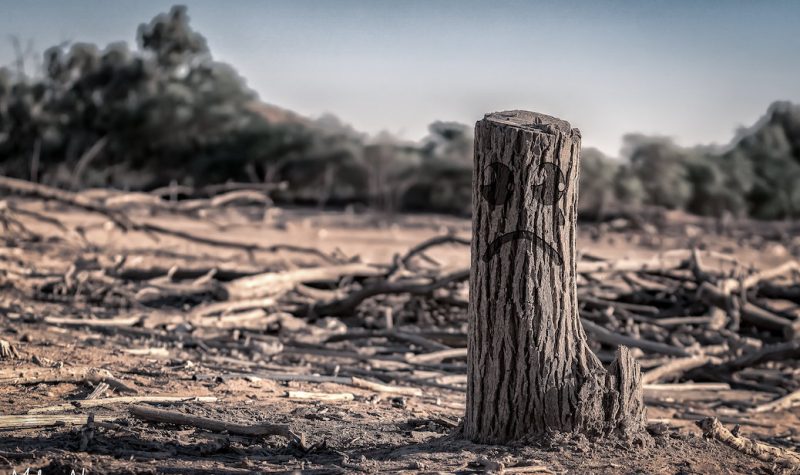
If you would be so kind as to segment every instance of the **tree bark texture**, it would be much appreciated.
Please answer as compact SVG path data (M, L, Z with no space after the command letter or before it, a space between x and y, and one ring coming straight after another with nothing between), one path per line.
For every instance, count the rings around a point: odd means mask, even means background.
M464 426L465 435L471 440L484 443L502 443L552 431L577 432L597 437L614 434L629 439L643 435L645 420L640 367L624 346L617 351L617 358L607 371L588 347L579 316L576 287L576 229L580 143L580 132L567 122L548 116L522 110L488 114L476 124L473 184L473 228L470 284L467 405Z

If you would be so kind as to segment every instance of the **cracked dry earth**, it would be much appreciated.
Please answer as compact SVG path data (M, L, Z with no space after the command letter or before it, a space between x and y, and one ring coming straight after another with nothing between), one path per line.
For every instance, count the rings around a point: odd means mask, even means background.
M724 404L713 404L719 395L711 391L660 395L660 404L648 406L648 418L670 421L654 435L653 447L641 449L610 442L594 444L579 438L551 438L506 446L476 445L462 439L457 430L464 411L464 393L457 384L423 388L419 396L383 393L335 382L282 381L274 374L335 375L340 368L353 367L367 371L374 365L392 366L390 360L340 357L342 352L376 355L382 348L360 348L358 342L344 341L325 344L333 353L280 352L262 358L223 356L211 345L155 340L146 333L109 328L56 325L43 321L47 317L113 316L122 313L90 303L34 301L10 285L0 285L1 338L13 343L20 358L0 360L0 369L19 372L56 367L94 367L108 369L116 378L137 390L136 396L171 395L193 397L215 396L216 401L189 401L156 407L243 424L263 422L288 425L294 432L304 434L304 444L290 443L278 436L254 437L217 433L186 426L149 422L131 416L125 404L87 409L61 409L62 421L48 427L0 431L0 474L39 470L44 474L83 473L479 473L773 473L776 468L702 436L693 421L701 415L716 415L741 424L740 434L797 447L800 409L735 418ZM468 231L468 222L449 218L414 217L390 229L359 223L341 226L329 215L296 217L304 226L259 231L264 242L293 242L360 254L367 260L389 262L392 253L400 252L423 239L440 233L442 223L458 232ZM4 416L25 414L31 410L83 399L96 388L96 384L66 382L31 384L4 384L0 389L0 413ZM97 228L86 237L97 244L98 255L131 250L154 244L134 235L107 237ZM40 269L66 270L72 257L66 253L41 253ZM286 397L299 390L317 395L352 394L352 400L311 400ZM461 248L443 251L436 259L443 263L468 261L468 252ZM587 240L581 244L600 253L620 253L614 242L592 243ZM185 253L217 252L166 240L157 246L175 248ZM757 392L728 390L727 397L751 402L764 400ZM84 415L95 414L92 423L68 423L68 415ZM64 215L64 221L92 221L78 212ZM614 238L635 253L637 247L621 235ZM127 396L110 387L102 397ZM321 328L332 323L323 320L308 324ZM398 386L414 384L396 380ZM185 331L177 324L172 331Z

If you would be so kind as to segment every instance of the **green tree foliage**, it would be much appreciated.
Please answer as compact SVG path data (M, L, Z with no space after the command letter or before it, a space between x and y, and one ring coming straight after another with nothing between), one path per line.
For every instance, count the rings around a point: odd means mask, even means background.
M750 214L760 218L771 219L794 217L800 216L800 106L785 102L777 102L771 105L766 115L752 129L739 132L740 136L731 149L723 156L730 161L745 160L751 164L753 173L752 186L749 190L748 198Z
M583 148L581 155L581 164L579 188L579 211L582 217L588 218L601 219L609 208L616 205L617 201L615 186L615 182L621 166L619 162L608 158L595 148Z
M0 67L0 173L70 187L111 185L119 188L146 189L176 181L189 185L237 181L287 181L290 189L279 199L317 205L360 202L386 211L407 210L470 213L473 143L471 127L453 122L434 122L422 143L403 143L386 134L370 139L330 114L312 121L261 103L231 66L214 60L205 38L191 27L186 8L178 6L138 27L136 49L117 42L102 48L86 43L56 46L45 51L40 74L30 78L19 64L16 70ZM581 216L601 218L614 210L656 206L708 215L750 216L767 219L800 218L800 106L778 101L756 125L740 132L725 149L705 147L684 148L663 137L626 135L621 159L608 158L592 148L583 150L580 203Z
M434 122L429 127L429 135L423 142L421 149L421 162L413 184L408 189L404 195L402 203L404 209L446 212L467 215L471 212L472 180L473 130L466 125L450 122Z
M686 153L669 139L658 137L648 137L636 134L631 134L624 137L623 153L629 161L632 172L638 177L644 188L646 204L665 207L671 209L682 208L689 199L691 191L687 178L685 169Z
M213 60L203 37L191 29L185 7L173 7L169 13L156 16L151 22L140 26L138 33L139 50L133 52L123 43L112 44L102 50L91 44L80 43L48 49L44 58L44 78L22 78L12 83L5 72L2 82L0 118L2 173L40 178L58 185L107 183L125 187L143 187L163 185L174 179L200 182L227 179L243 179L247 169L266 156L277 158L280 153L310 146L310 133L289 133L281 127L273 127L248 107L255 99L255 94L246 87L242 78L228 65Z

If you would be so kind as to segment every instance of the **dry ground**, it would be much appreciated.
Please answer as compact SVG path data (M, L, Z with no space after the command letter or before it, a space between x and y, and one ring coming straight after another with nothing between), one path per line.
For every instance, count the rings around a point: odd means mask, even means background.
M751 415L721 402L721 392L659 393L648 411L648 418L669 421L649 448L634 448L611 442L596 445L577 438L538 440L510 447L474 445L459 438L456 427L463 411L464 397L456 385L426 386L420 396L383 393L336 382L281 381L274 374L337 374L349 367L368 371L375 365L392 366L389 348L362 348L357 341L347 340L329 344L328 348L360 355L356 360L300 351L284 351L258 358L243 350L236 358L199 342L162 341L145 332L47 323L45 317L106 318L142 310L116 309L99 303L34 299L0 279L0 317L4 331L0 336L14 344L20 358L0 361L0 369L21 372L61 367L102 367L138 391L137 396L171 395L219 398L214 402L191 402L159 407L248 425L262 421L288 425L306 438L303 444L289 443L282 437L249 437L214 433L189 427L146 422L128 414L126 405L64 410L55 414L95 414L95 423L0 431L0 473L41 469L43 473L228 473L436 473L478 473L505 469L507 473L770 473L779 469L703 437L692 421L704 415L718 415L726 425L741 424L740 433L797 450L800 445L800 409ZM420 241L449 231L468 238L469 221L435 215L382 217L296 210L286 211L269 223L254 223L238 212L213 217L227 226L223 231L198 220L156 217L153 222L201 235L264 244L288 243L361 257L364 262L385 263ZM143 234L111 230L96 216L26 203L26 209L54 214L68 227L81 226L88 241L97 247L90 253L101 260L125 253L131 266L198 266L206 256L236 264L257 262L261 267L290 268L314 258L289 252L253 256L163 237L156 244ZM685 247L695 228L678 225L672 234L608 230L598 237L584 230L579 241L581 252L603 257L650 256L657 250ZM84 399L94 388L84 383L7 384L0 387L0 415L21 415L33 409ZM40 273L64 273L76 259L69 246L54 246L49 241L0 248L1 265L36 256L35 270ZM702 235L693 239L712 249L735 252L741 261L767 268L785 261L792 249L766 241L748 242ZM448 245L430 254L443 268L455 268L468 264L468 248ZM288 398L288 391L353 394L349 401L315 401ZM753 404L772 399L760 391L724 390L725 400ZM53 236L62 234L46 223L25 220L31 230ZM349 319L316 321L311 326L327 329ZM463 329L463 315L449 315L450 328ZM178 323L167 328L174 334L188 331ZM103 396L122 396L111 388Z

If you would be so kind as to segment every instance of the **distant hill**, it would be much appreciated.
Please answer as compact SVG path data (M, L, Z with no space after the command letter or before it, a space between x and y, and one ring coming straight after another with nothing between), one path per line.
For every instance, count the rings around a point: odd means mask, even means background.
M308 126L312 124L312 120L293 111L271 104L259 101L253 101L245 105L247 109L271 124L295 124Z

